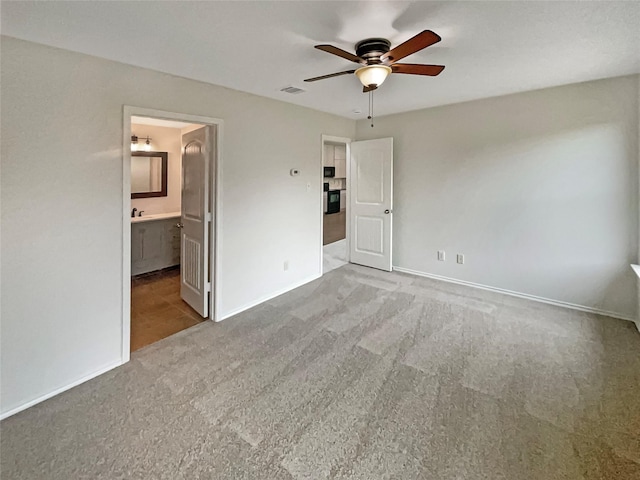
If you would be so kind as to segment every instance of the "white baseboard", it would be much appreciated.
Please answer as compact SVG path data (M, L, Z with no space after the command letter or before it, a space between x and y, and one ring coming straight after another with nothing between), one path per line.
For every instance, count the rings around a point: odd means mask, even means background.
M122 360L112 364L111 364L83 377L71 383L23 404L8 411L0 414L0 421L20 412L28 408L44 401L96 377L123 364Z
M603 310L586 306L571 303L528 294L480 284L438 275L428 273L397 266L393 266L393 270L400 272L447 282L499 293L552 305L610 317L630 321L636 321L631 316L620 313Z
M220 318L216 320L217 322L222 321L240 313L253 307L290 291L317 279L321 277L321 274L315 274L310 277L277 291L266 295L250 303L238 308L224 314Z

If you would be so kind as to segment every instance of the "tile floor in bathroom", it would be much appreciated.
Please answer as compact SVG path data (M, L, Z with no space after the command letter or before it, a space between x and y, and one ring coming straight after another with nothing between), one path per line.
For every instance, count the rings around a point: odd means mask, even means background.
M177 267L138 276L132 277L131 286L131 347L132 352L197 324L205 320L180 298L180 271Z

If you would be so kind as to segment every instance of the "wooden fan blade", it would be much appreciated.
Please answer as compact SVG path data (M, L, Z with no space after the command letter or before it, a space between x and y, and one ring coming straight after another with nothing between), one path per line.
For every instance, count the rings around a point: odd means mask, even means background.
M399 45L380 57L382 61L388 60L392 62L395 62L405 57L434 44L440 41L441 37L435 33L429 30L424 30L410 39Z
M352 74L356 71L355 70L351 70L347 71L339 72L321 76L305 79L304 82L312 82L320 80L334 77L348 74Z
M391 65L392 72L395 73L432 76L437 76L444 70L445 66L439 65L408 64L398 63Z
M339 48L331 45L316 45L314 48L336 55L351 61L355 63L362 63L361 59L355 55Z
M374 90L378 88L378 86L376 85L371 85L363 87L363 93L367 93Z

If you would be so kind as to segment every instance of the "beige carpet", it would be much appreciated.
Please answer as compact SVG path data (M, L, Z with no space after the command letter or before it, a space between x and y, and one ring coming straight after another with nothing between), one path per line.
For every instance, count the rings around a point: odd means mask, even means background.
M316 281L219 324L203 323L133 354L131 363L1 422L2 479L343 479L524 480L587 479L636 480L640 478L640 335L631 323L401 274L391 274L349 265L330 272Z

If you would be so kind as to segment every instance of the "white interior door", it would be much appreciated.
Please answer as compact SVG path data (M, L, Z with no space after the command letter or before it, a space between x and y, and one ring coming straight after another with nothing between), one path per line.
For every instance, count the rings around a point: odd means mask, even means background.
M209 196L209 169L212 152L210 145L211 132L209 127L203 127L181 136L183 149L182 160L181 222L182 226L181 237L181 298L203 317L207 317L209 313L209 294L211 287L209 280L209 224L211 220Z
M372 140L352 142L351 147L349 188L350 192L350 262L388 271L392 271L392 243L393 171L393 137Z

